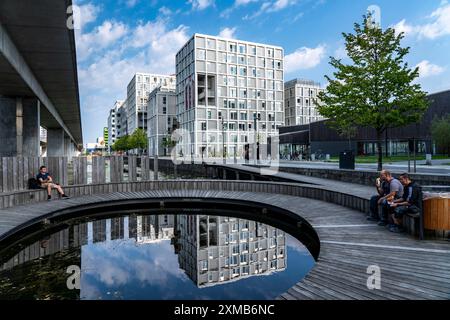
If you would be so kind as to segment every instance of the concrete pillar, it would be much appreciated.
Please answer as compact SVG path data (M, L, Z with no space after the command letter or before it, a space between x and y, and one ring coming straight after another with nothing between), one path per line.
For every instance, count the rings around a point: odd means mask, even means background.
M0 97L0 108L2 115L0 118L0 135L2 139L2 143L0 143L0 157L10 157L16 155L17 144L16 139L17 139L16 128L16 103L15 99Z
M37 99L10 98L4 97L0 97L0 108L2 115L0 118L0 136L2 139L2 143L0 143L0 157L29 156L39 156L40 132L40 120L39 103Z
M47 130L47 156L50 157L61 157L65 156L65 134L63 129L61 128L50 128L48 129Z
M30 157L40 157L40 101L36 99L23 99L22 107L23 109L23 119L22 142L23 147L22 152L23 156Z

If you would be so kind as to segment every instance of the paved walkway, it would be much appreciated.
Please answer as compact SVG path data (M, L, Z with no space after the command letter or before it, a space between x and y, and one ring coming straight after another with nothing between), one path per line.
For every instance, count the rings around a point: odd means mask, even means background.
M262 169L246 165L234 164L225 165L221 164L217 164L217 166L227 167L231 169L235 169L249 173L260 174L266 175L282 179L286 181L294 182L302 184L309 184L316 185L324 189L352 194L359 197L368 199L376 193L375 186L366 186L358 184L344 182L333 180L319 178L303 175L278 171L270 169Z
M433 166L425 165L425 161L417 161L416 167L417 173L422 174L450 175L450 165L447 164L450 163L450 160L433 160ZM280 160L280 167L290 167L322 169L339 169L339 163L335 162L321 162L299 161L292 161ZM382 168L396 172L408 172L408 162L402 162L384 163ZM356 163L355 168L356 170L371 171L377 172L377 164L372 164ZM414 164L412 160L410 166L412 174L414 168Z
M73 199L12 208L0 211L0 239L5 232L26 223L41 223L44 218L51 219L69 213L68 209L87 204L97 204L126 201L135 201L152 198L166 198L170 197L203 199L208 198L246 200L279 207L294 212L309 221L317 231L321 242L321 249L318 262L312 270L305 278L279 297L279 299L415 299L450 299L450 243L445 241L417 241L406 235L397 235L366 221L364 214L339 206L314 200L277 194L226 191L174 190L159 190L142 192L114 193L102 195L78 197ZM368 290L367 285L368 276L367 271L368 266L378 266L381 271L381 288L377 290Z

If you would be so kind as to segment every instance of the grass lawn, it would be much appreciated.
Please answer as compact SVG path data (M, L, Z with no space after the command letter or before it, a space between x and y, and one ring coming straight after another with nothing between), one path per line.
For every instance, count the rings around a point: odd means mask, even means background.
M356 157L356 163L377 163L378 157L379 156L360 156ZM408 161L408 156L394 156L392 157L383 157L383 162L386 163L390 163ZM433 156L433 160L449 159L450 160L448 156ZM427 158L423 155L419 155L415 158L419 161L424 160ZM332 162L339 162L339 157L333 157L329 160ZM413 157L411 155L411 161L413 161ZM450 165L450 163L448 164L444 164L446 165Z

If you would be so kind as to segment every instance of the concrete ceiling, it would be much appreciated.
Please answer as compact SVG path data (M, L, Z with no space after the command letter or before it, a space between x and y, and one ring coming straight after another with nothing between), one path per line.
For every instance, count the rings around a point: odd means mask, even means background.
M0 22L23 58L41 87L77 144L83 144L82 135L77 68L74 32L67 27L67 8L72 4L72 0L0 0ZM9 96L20 96L33 97L37 94L31 90L22 77L11 65L0 52L0 95ZM41 125L48 128L61 127L48 105L47 110L41 110Z

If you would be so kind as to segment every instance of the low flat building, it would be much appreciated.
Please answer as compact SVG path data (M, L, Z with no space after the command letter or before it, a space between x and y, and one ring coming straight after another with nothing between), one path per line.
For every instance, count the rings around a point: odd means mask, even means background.
M339 135L336 131L327 125L328 120L322 120L308 125L292 126L280 128L280 155L282 159L297 153L306 157L312 154L318 154L336 156L341 152L345 150L351 150L355 151L357 155L375 155L377 152L376 142L377 144L376 132L373 128L359 127L355 136L349 140L348 138ZM407 155L410 150L415 148L417 154L437 154L442 153L442 150L438 150L433 142L431 131L431 125L434 118L441 118L446 115L450 114L450 90L432 94L427 97L430 101L430 105L420 122L400 128L388 129L384 136L382 147L384 153L390 155Z

